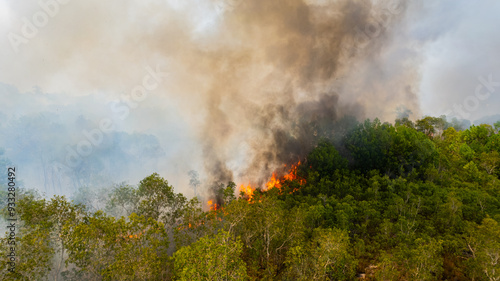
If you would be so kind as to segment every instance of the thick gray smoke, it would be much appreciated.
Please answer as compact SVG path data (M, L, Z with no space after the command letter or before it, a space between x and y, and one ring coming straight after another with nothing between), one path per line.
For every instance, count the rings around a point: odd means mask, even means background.
M387 29L401 21L405 13L404 3L392 1L336 1L320 2L295 0L291 1L242 1L234 4L221 25L220 41L229 43L204 52L200 57L210 66L213 78L208 91L208 114L202 136L206 138L204 153L205 168L214 179L224 181L244 177L254 181L269 176L269 172L285 164L296 162L311 150L318 138L332 130L335 123L345 115L351 115L361 119L365 117L364 104L347 96L358 94L346 89L342 76L347 75L357 66L359 61L378 58L385 43L390 37ZM227 144L236 139L248 145L247 169L242 169L239 174L234 175L228 165ZM418 112L417 96L411 96L409 107ZM391 92L371 92L378 98L387 99ZM409 80L399 88L403 91L417 81ZM393 100L385 106L396 106Z
M454 17L452 12L443 11L444 17L439 14L435 5L425 1L372 0L275 0L179 1L173 0L45 1L53 5L41 7L38 1L16 1L0 0L3 32L0 77L3 107L1 116L12 131L17 130L10 122L20 122L24 115L33 118L43 111L57 128L45 131L45 136L21 146L5 140L5 155L15 163L24 150L37 152L39 163L67 163L67 147L77 150L85 136L81 130L93 131L110 120L114 129L103 133L103 142L93 147L93 155L82 157L87 166L93 166L91 158L102 164L100 175L112 174L134 182L152 172L158 172L190 196L188 170L199 170L201 182L209 185L215 181L259 184L276 169L304 157L320 137L341 135L343 118L353 116L358 119L378 117L385 121L393 121L403 108L413 119L421 116L420 99L424 46L440 39L456 22L449 20L449 26L429 27L437 19ZM76 181L71 172L76 169L70 165L70 172L63 175L68 183ZM89 122L80 128L74 125L80 115ZM129 144L113 151L113 140ZM131 167L112 166L130 160ZM48 13L47 22L41 22L40 13ZM42 174L33 178L44 182L47 177ZM26 134L36 129L27 127ZM30 163L26 155L23 163Z

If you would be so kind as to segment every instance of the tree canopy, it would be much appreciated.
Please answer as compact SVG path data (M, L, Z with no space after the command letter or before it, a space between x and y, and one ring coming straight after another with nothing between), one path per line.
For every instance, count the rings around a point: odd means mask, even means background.
M339 139L322 137L295 168L293 176L281 177L279 188L257 188L249 195L240 191L234 182L210 184L213 188L212 198L197 197L190 199L179 193L157 173L147 176L137 186L122 184L114 186L100 198L99 204L91 208L62 197L44 198L32 192L22 191L19 195L18 207L20 229L16 243L17 261L16 272L0 271L1 280L354 280L358 278L369 280L500 280L500 126L478 125L463 129L440 118L427 117L415 122L405 119L398 120L394 125L375 119L356 124ZM10 244L6 235L1 241L0 264L6 269ZM200 194L203 187L209 184L201 182L196 172L191 171L189 185ZM83 193L77 196L80 203L90 202Z

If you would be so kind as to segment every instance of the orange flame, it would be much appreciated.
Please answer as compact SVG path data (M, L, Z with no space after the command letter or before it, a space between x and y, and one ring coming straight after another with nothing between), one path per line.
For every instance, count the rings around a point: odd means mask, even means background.
M267 190L271 189L275 187L279 189L281 189L281 185L280 181L277 177L276 173L274 171L271 178L266 184L266 186Z
M215 211L221 208L220 207L218 204L215 203L215 205L212 200L209 200L207 203L208 206L211 211Z
M273 172L271 178L265 185L265 190L269 190L273 188L278 188L281 192L282 186L285 181L289 181L298 180L301 185L305 184L305 180L298 177L297 174L298 168L301 164L300 160L297 164L293 164L286 174L279 178L277 172ZM243 192L246 200L250 202L254 199L254 192L257 189L250 184L246 185L242 184L239 188L239 193ZM208 200L207 203L210 211L216 211L223 208L218 205L213 203L213 200ZM298 190L296 187L290 194Z
M251 201L253 197L255 188L254 188L249 184L246 186L242 184L239 189L240 192L244 192L248 199L248 201Z
M277 176L275 172L274 171L271 178L266 185L267 189L268 190L273 188L277 188L281 190L282 184L285 181L290 181L298 179L297 175L298 165L299 167L301 163L300 160L297 164L291 165L293 166L289 169L288 174L285 174L282 178L282 179L277 178ZM300 179L300 183L304 185L304 180Z
M278 188L281 192L282 184L286 181L298 180L302 186L305 182L305 180L298 178L297 175L298 166L302 163L300 161L296 164L292 165L287 174L279 178L276 172L273 172L271 178L265 185L266 190L269 190L273 188ZM247 186L243 185L240 186L239 191L245 194L249 203L254 198L254 194L255 188L248 184ZM298 191L295 188L292 192Z

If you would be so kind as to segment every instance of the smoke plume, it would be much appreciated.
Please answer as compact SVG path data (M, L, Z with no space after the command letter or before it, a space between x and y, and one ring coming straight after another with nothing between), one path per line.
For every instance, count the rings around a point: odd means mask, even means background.
M242 182L262 182L273 170L297 161L308 153L320 137L337 134L335 125L348 115L356 118L379 117L384 120L394 120L397 108L402 105L415 114L419 114L418 87L419 72L409 65L419 59L414 46L399 45L395 47L393 40L404 28L408 5L405 1L357 0L318 0L188 1L93 1L73 1L61 6L59 10L28 44L19 45L19 54L3 57L14 70L2 73L5 83L17 85L22 93L37 85L46 93L62 93L66 96L85 97L99 96L99 102L107 106L117 101L125 103L122 97L142 81L148 67L166 74L158 89L150 92L145 100L130 109L130 117L124 120L113 119L120 131L155 135L166 153L165 160L156 167L168 177L179 177L179 171L187 174L180 177L188 185L187 170L203 169L202 177L206 183L233 181ZM9 5L14 19L28 17L40 9L28 1L11 1ZM165 148L170 146L172 128L176 124L192 142L178 141L179 151L170 153ZM20 33L24 22L13 19L9 28ZM100 107L97 119L113 114ZM53 109L55 102L47 101Z

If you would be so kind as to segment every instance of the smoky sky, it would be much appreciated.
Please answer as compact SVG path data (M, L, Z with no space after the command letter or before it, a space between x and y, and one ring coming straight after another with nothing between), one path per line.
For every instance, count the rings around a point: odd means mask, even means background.
M188 170L198 170L204 182L233 180L239 183L259 183L279 167L300 160L324 132L335 134L335 124L348 115L360 120L377 117L384 121L393 121L403 107L413 120L425 114L437 115L445 114L473 94L481 76L500 80L499 65L497 26L500 5L495 2L442 1L324 0L305 0L151 1L40 1L49 4L40 6L39 1L18 1L0 0L0 49L0 93L2 126L15 133L17 124L24 124L18 135L39 131L40 137L21 146L4 137L2 143L10 160L21 162L34 171L41 167L21 152L36 147L38 154L64 164L67 147L75 149L84 136L82 129L94 130L104 118L113 122L114 128L83 162L93 171L83 175L88 178L95 174L117 180L137 181L149 172L158 172L183 192L190 196ZM498 112L499 94L494 93L463 117L472 120ZM161 74L157 85L137 101L131 93L146 80L152 69ZM55 126L42 131L28 124L40 122L41 114ZM46 175L29 176L32 185L48 180ZM121 141L128 144L116 150L112 143ZM85 120L86 127L75 126L78 121ZM37 24L34 31L26 28L27 24ZM127 167L111 164L128 161ZM66 175L67 182L74 181L74 176Z

